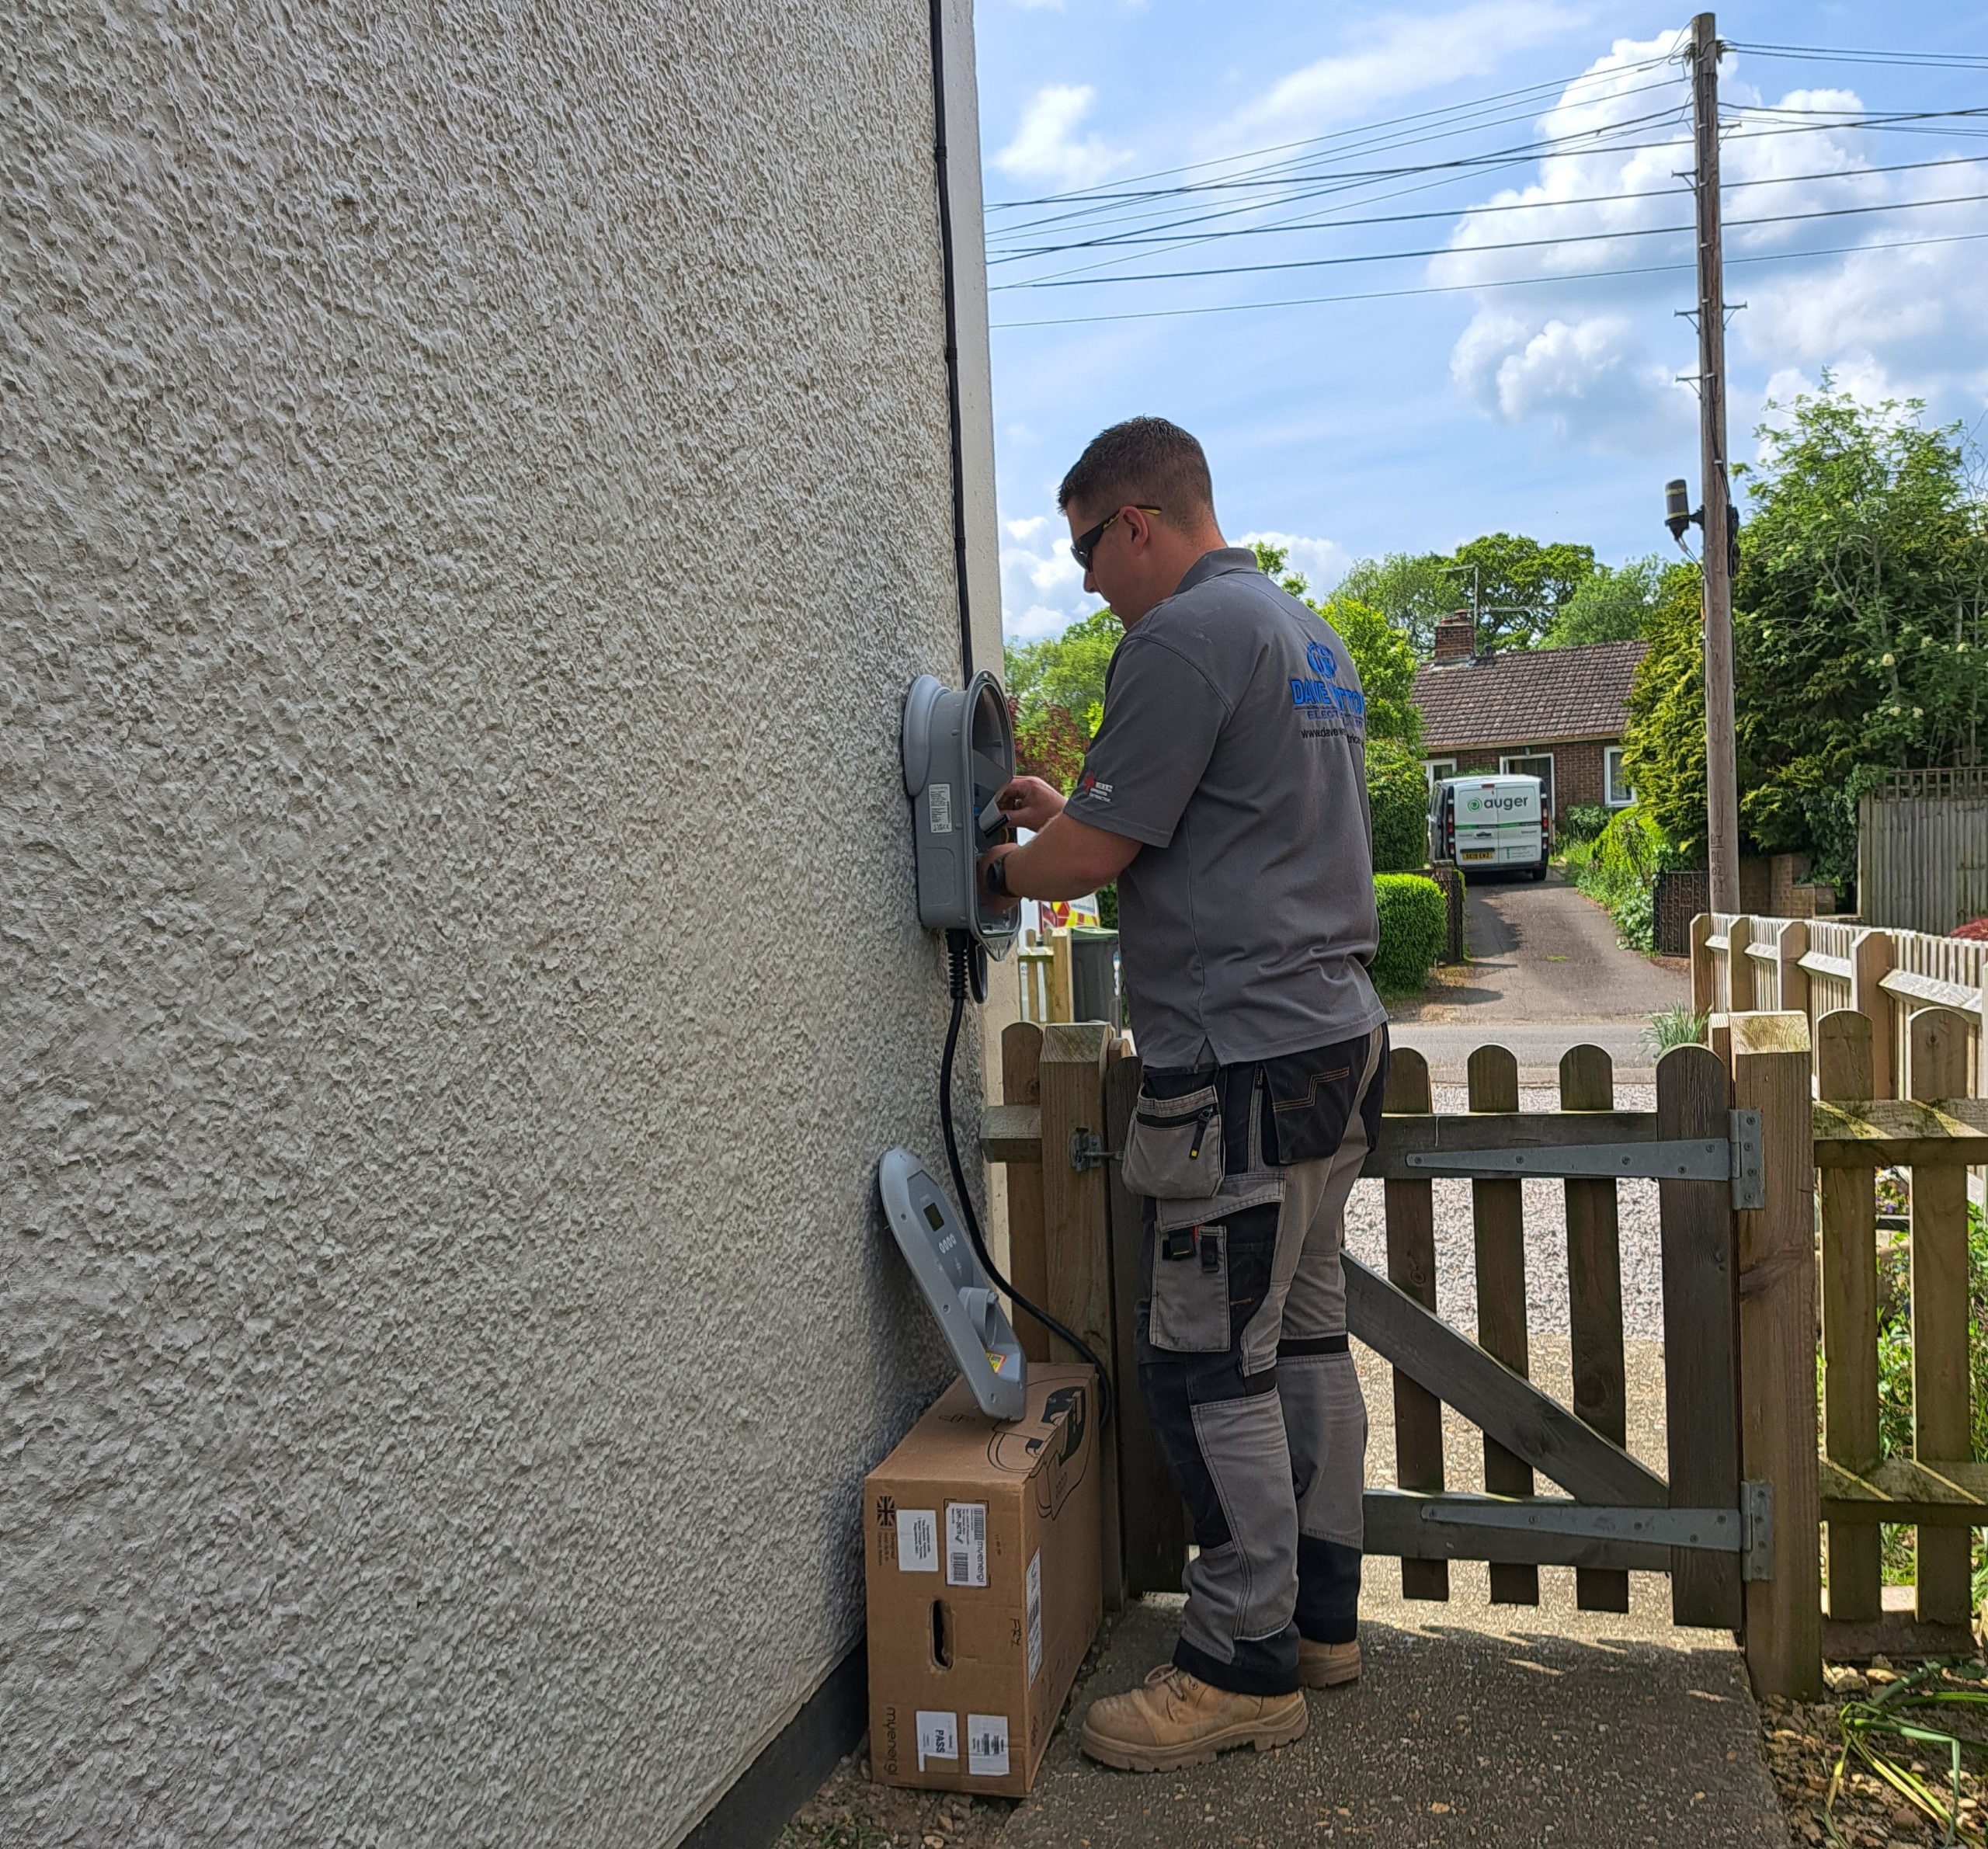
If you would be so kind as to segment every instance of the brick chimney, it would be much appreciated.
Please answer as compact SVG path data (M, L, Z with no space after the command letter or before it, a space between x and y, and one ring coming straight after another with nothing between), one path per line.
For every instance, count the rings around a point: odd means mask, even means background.
M1473 659L1475 654L1474 620L1468 613L1461 613L1439 619L1435 626L1433 661L1437 666Z

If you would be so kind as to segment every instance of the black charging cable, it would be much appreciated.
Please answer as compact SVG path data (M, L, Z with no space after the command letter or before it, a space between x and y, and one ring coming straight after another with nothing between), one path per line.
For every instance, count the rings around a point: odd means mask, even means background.
M951 1173L973 1249L989 1279L1020 1309L1065 1343L1097 1371L1100 1385L1100 1430L1109 1424L1113 1407L1113 1391L1109 1374L1093 1349L1063 1323L1022 1295L996 1267L984 1239L965 1178L958 1150L953 1111L954 1075L957 1048L968 988L973 940L964 931L948 933L952 1012L943 1057L940 1097L940 1116Z

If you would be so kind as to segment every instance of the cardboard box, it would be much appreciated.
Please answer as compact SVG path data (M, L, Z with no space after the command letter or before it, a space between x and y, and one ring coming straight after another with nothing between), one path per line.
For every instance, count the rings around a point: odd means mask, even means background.
M1096 1378L1089 1367L1030 1365L1026 1417L1006 1424L981 1413L965 1382L958 1382L867 1479L864 1493L871 1778L889 1785L1020 1797L1029 1791L1075 1677L1100 1623L1100 1479Z

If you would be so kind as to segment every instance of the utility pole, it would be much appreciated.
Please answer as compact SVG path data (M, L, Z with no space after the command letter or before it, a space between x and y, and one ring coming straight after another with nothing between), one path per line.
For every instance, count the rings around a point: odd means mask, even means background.
M1691 52L1694 109L1703 527L1704 657L1706 708L1708 850L1712 910L1729 914L1740 911L1733 674L1729 483L1727 470L1726 380L1717 65L1719 50L1714 14L1707 11L1692 20Z

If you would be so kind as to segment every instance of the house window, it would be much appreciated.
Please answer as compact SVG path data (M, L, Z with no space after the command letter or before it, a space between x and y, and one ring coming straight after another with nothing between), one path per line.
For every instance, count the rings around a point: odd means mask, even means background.
M1428 787L1432 791L1437 782L1454 777L1456 774L1456 760L1453 759L1432 759L1424 760L1425 775Z
M1557 816L1553 756L1551 752L1527 755L1512 755L1500 756L1501 774L1530 776L1539 779L1541 787L1541 798L1545 812L1549 816Z
M1622 747L1607 747L1604 751L1605 802L1610 808L1628 807L1635 801L1635 795L1627 780L1624 769L1624 751Z

